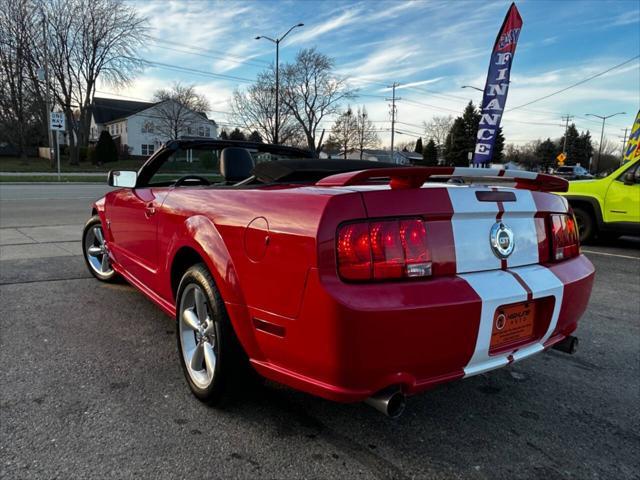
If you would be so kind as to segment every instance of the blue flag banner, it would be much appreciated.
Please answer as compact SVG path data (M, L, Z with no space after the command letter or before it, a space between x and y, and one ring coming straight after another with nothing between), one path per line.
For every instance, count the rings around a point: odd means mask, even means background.
M504 111L509 85L510 71L523 21L514 3L512 3L506 16L498 35L493 49L482 101L481 116L473 158L473 164L483 164L488 163L492 160L495 140Z

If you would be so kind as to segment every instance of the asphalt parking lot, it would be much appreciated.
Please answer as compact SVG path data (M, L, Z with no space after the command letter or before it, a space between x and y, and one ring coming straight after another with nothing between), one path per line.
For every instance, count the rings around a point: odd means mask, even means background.
M205 407L190 394L178 362L173 321L131 287L124 284L108 285L92 280L81 258L80 233L92 200L108 189L97 185L0 185L0 478L399 478L471 479L558 478L638 478L640 464L640 239L625 238L614 243L584 246L583 250L596 267L597 277L590 305L579 327L580 349L573 357L553 350L508 368L446 385L409 400L406 413L398 420L390 420L364 404L337 405L270 383L250 391L242 401L222 411Z

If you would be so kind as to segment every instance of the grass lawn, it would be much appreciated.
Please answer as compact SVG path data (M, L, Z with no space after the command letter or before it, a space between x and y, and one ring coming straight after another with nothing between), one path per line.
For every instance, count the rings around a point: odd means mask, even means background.
M100 166L92 164L88 162L82 162L78 165L68 165L68 157L61 156L61 172L107 172L110 170L138 170L140 166L144 163L144 160L124 160L108 163ZM51 168L49 160L29 157L24 163L21 159L14 157L0 157L0 172L57 172L57 167Z
M36 175L22 176L10 176L4 175L0 177L0 183L38 183L42 182L51 183L58 183L57 176L40 176ZM104 178L95 176L65 176L64 173L61 177L61 183L68 182L96 183L107 184L106 174Z

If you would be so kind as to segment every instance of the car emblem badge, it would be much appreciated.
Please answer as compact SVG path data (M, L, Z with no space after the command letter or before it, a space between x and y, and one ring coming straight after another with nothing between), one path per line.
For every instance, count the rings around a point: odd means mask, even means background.
M507 258L513 251L515 244L513 233L509 227L502 222L497 222L492 227L490 233L490 243L493 251L496 256L501 259Z

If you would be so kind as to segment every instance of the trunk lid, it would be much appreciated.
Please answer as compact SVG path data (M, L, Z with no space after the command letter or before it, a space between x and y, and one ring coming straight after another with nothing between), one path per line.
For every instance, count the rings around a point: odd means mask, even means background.
M544 218L537 204L542 196L554 197L548 194L521 189L478 186L459 186L448 184L427 184L420 188L398 189L392 190L389 186L375 185L350 186L349 189L360 192L369 218L417 216L425 219L429 247L434 261L434 274L457 274L521 266L539 263L545 256L548 245ZM492 228L509 230L510 235L497 233L507 243L512 244L512 251L506 256L492 245Z

